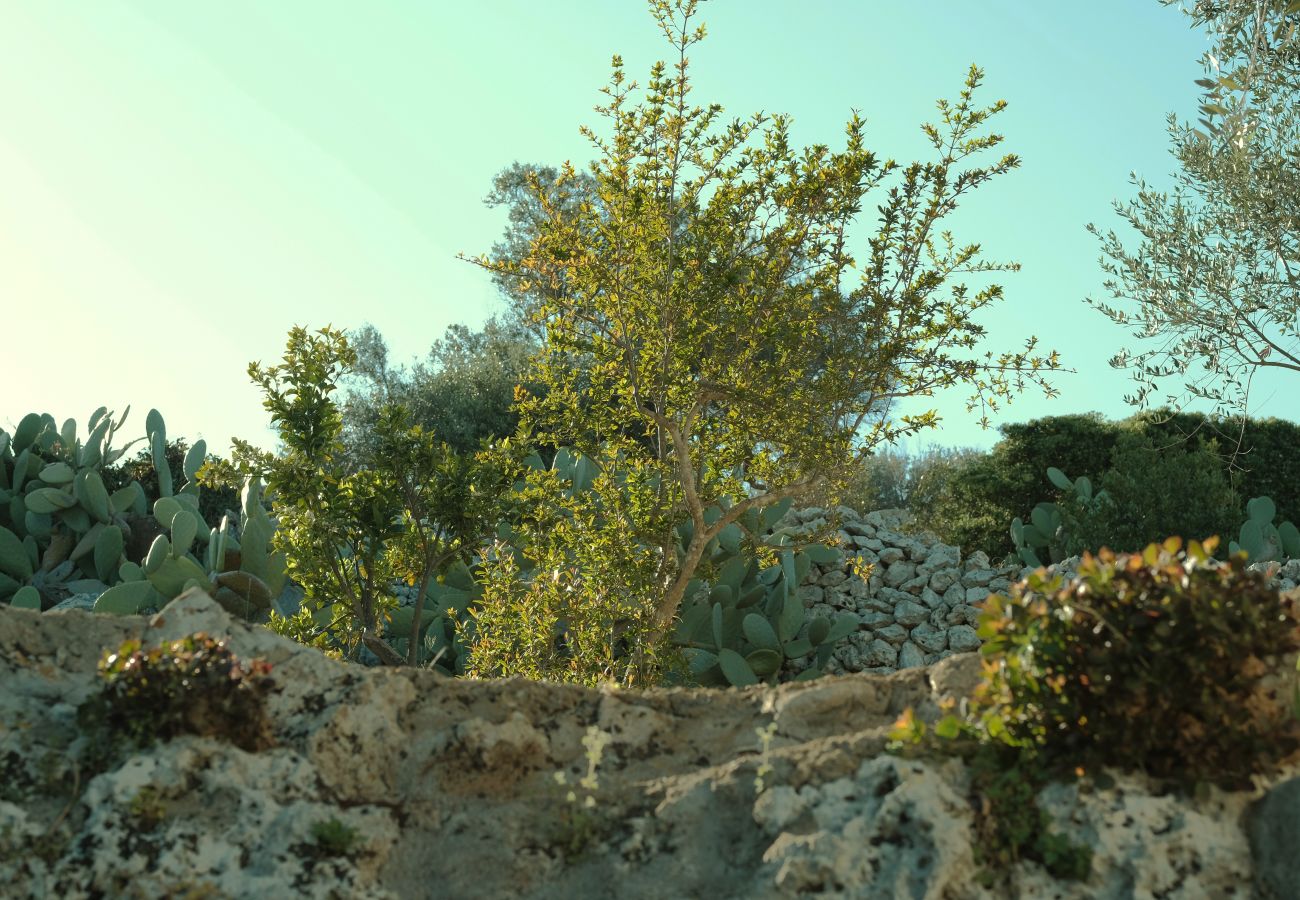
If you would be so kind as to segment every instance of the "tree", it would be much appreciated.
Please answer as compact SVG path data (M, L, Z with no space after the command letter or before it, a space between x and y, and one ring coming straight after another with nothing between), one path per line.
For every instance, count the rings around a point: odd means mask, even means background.
M545 331L536 376L546 395L524 397L520 414L542 442L573 445L601 468L597 489L613 507L614 487L634 493L617 519L621 546L636 545L645 559L627 568L653 571L655 606L648 620L655 636L667 633L710 541L746 513L842 480L877 443L936 425L934 410L896 417L880 413L890 401L964 384L982 417L1032 382L1051 392L1044 371L1058 367L1057 354L1036 355L1033 339L1019 352L975 354L983 330L972 316L1003 296L998 284L972 291L959 276L1015 268L979 260L979 244L959 245L938 224L971 191L1019 164L1010 154L985 167L961 168L967 158L1000 145L1002 136L977 132L1005 103L980 108L971 101L983 74L973 66L957 102L939 101L942 126L923 125L938 159L901 168L866 150L859 116L848 121L844 150L791 145L789 117L760 115L724 124L720 106L692 104L687 53L705 34L693 24L697 0L652 0L650 9L676 55L674 64L657 63L639 103L617 56L602 115L611 127L607 138L584 128L597 154L588 172L596 195L575 209L552 201L553 189L536 177L528 185L544 217L524 256L482 256L480 265L545 297L533 317ZM902 180L883 198L877 229L860 260L848 248L865 196L897 172ZM692 524L692 539L677 553L674 530L684 519ZM562 189L583 177L567 164L556 182Z
M527 383L529 360L538 343L517 320L495 316L476 331L460 323L449 326L442 337L434 341L425 359L408 368L389 366L387 342L373 325L367 325L348 335L357 359L346 382L341 408L343 427L342 438L349 456L361 464L377 450L377 427L384 404L399 403L409 410L413 423L435 434L458 453L474 454L483 441L495 441L515 434L519 417L513 409L516 385Z
M1259 369L1300 370L1300 281L1300 219L1295 215L1300 196L1300 117L1296 104L1300 78L1300 43L1294 34L1300 8L1295 3L1243 0L1215 3L1199 0L1189 12L1195 24L1212 26L1215 48L1204 59L1209 77L1198 82L1207 92L1201 131L1168 117L1172 151L1181 164L1173 192L1157 192L1135 176L1136 200L1115 204L1115 211L1141 236L1136 250L1131 252L1114 232L1088 227L1101 240L1109 297L1137 305L1130 311L1091 299L1087 301L1118 324L1131 327L1143 350L1121 350L1110 365L1130 370L1138 389L1125 400L1145 407L1157 385L1169 377L1181 382L1181 391L1168 394L1164 401L1178 408L1198 399L1210 403L1215 413L1246 415L1252 378Z
M202 474L210 487L231 480L234 474L265 477L278 525L275 542L286 554L290 574L305 590L302 613L294 619L275 623L296 638L311 642L320 637L351 650L361 643L387 664L420 663L422 618L431 581L453 562L471 560L496 527L499 498L509 485L499 461L509 448L492 455L461 454L412 421L410 413L401 403L385 402L379 409L367 466L358 468L346 455L340 437L344 421L332 395L357 358L345 335L327 327L313 334L298 326L289 333L283 363L268 368L252 362L248 376L263 389L264 404L279 432L283 450L275 456L236 438L233 464L211 466ZM382 637L395 604L388 585L397 577L420 586L408 634L399 636L407 644L405 658Z

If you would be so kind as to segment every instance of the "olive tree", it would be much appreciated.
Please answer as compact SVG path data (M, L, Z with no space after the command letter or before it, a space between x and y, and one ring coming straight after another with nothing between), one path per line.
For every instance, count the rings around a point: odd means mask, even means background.
M1197 82L1206 92L1199 129L1169 116L1168 125L1173 154L1180 164L1172 191L1158 191L1136 177L1137 198L1115 204L1115 211L1139 236L1135 247L1110 230L1088 227L1101 241L1109 301L1087 301L1118 324L1131 328L1136 349L1124 349L1112 358L1111 366L1130 369L1137 390L1125 399L1135 406L1146 406L1157 386L1171 379L1175 387L1157 401L1179 407L1198 400L1211 404L1215 413L1245 416L1253 375L1263 368L1300 372L1300 280L1300 221L1295 214L1300 201L1300 121L1296 102L1300 95L1300 41L1295 34L1300 4L1271 0L1233 0L1212 3L1199 0L1186 10L1195 24L1210 28L1215 44L1204 60L1208 76Z
M847 123L842 149L792 144L789 117L777 115L726 121L719 105L694 102L687 54L706 32L694 23L697 0L651 0L651 12L673 49L672 62L654 64L644 91L628 80L618 56L600 113L608 129L582 129L596 152L586 174L567 164L552 185L533 178L532 191L544 218L522 256L483 256L477 262L541 299L533 315L545 333L534 376L546 393L521 398L521 416L541 441L575 447L599 465L604 483L634 494L614 520L574 518L616 529L620 547L640 546L652 564L655 600L647 624L657 636L667 632L712 540L747 513L841 480L879 443L937 425L933 409L884 414L894 400L929 397L941 388L966 387L981 418L1033 382L1052 394L1045 372L1058 366L1056 353L1037 353L1034 338L1013 351L980 353L976 313L1003 297L1000 285L969 286L965 277L1016 267L982 260L978 243L959 244L940 224L975 189L1019 165L1013 154L976 166L971 159L1000 145L1002 137L981 128L1005 103L978 106L973 99L983 74L972 65L956 102L939 101L940 123L922 125L936 158L901 166L866 149L863 120L855 113ZM864 201L891 180L879 203L874 232L858 243ZM552 200L569 182L589 183L594 197L575 208ZM690 540L676 547L681 523L690 523Z

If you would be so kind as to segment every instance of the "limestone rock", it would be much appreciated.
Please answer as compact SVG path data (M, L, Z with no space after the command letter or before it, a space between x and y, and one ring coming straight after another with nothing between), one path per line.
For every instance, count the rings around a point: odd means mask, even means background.
M946 702L968 698L980 678L978 654L957 654L925 667L915 665L929 650L908 640L899 648L859 632L845 643L874 668L876 651L902 670L738 690L584 688L509 680L448 679L428 670L374 669L343 663L229 616L206 595L184 594L153 617L111 617L74 610L54 615L0 606L0 895L18 897L198 897L441 898L704 897L739 900L798 897L1058 898L1245 897L1253 880L1279 897L1295 897L1294 862L1300 764L1260 781L1256 790L1192 797L1170 794L1138 776L1115 773L1113 787L1050 784L1037 799L1064 835L1095 847L1093 874L1086 882L1055 882L1034 862L1020 862L991 888L979 885L968 772L959 760L916 761L885 754L888 732L905 708L934 723ZM149 646L201 630L226 639L238 657L262 657L273 665L266 711L274 746L253 754L215 738L185 736L128 753L95 772L72 764L85 747L76 708L96 690L99 655L133 637ZM592 733L604 736L592 790L582 786Z

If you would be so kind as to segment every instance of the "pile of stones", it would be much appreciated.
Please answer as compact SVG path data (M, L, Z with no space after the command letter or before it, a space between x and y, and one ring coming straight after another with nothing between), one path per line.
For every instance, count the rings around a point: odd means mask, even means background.
M824 534L829 526L838 523L837 539L844 556L840 562L812 566L799 592L810 612L830 617L846 612L859 616L862 626L839 646L825 669L828 673L865 672L880 674L931 664L952 654L976 650L982 645L975 631L984 601L992 593L1002 592L1034 570L1011 559L996 565L980 550L963 559L960 549L943 543L931 534L912 529L912 515L905 510L885 510L862 514L843 506L832 509L810 508L791 511L779 526L796 536ZM1264 572L1278 590L1292 590L1300 583L1300 560L1252 564L1251 569ZM1070 579L1076 573L1080 558L1075 555L1047 568ZM854 557L874 567L866 581L855 573Z
M975 631L984 601L992 592L1006 591L1023 570L1019 565L994 566L984 552L974 552L963 561L961 551L926 533L910 533L911 515L903 510L884 510L861 514L844 506L829 510L814 507L791 511L779 526L795 536L824 534L828 526L837 521L842 560L812 567L799 592L810 612L832 618L846 612L858 616L862 625L841 644L825 668L828 673L864 672L880 674L927 665L957 653L977 650L981 643ZM856 560L874 567L866 580L856 575Z

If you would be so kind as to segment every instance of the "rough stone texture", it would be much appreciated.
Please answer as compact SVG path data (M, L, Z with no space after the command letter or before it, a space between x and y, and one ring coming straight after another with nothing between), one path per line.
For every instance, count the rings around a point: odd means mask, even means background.
M231 617L205 595L191 592L152 617L111 617L75 610L52 616L0 606L0 893L6 897L579 898L928 898L938 900L1249 897L1255 875L1293 898L1298 763L1251 791L1186 799L1162 793L1138 776L1116 775L1113 788L1049 785L1039 799L1065 833L1096 848L1093 876L1085 883L1054 883L1036 863L1018 863L1005 883L985 890L976 879L968 777L962 763L909 761L884 754L887 731L904 708L934 722L944 701L968 697L980 677L977 654L885 675L858 674L745 690L596 690L509 680L448 679L426 670L366 668L342 663ZM100 774L83 776L73 763L85 740L76 726L76 708L94 691L100 654L133 636L150 646L197 631L227 638L234 653L272 662L274 690L266 704L275 746L253 754L212 738L183 737L130 755ZM592 808L567 803L557 772L572 786L588 772L583 737L593 727L607 735ZM357 843L345 855L330 855L312 837L312 826L332 820L357 829ZM771 729L766 749L757 730Z
M1255 861L1257 885L1263 895L1277 900L1300 897L1300 818L1300 778L1295 778L1278 785L1252 806L1247 830L1252 854Z
M837 522L845 556L838 562L812 566L799 594L814 614L833 616L838 610L857 614L861 622L860 631L834 655L825 668L829 673L892 671L931 663L943 653L976 651L981 644L975 630L989 594L1004 591L1032 570L1012 560L995 566L984 552L971 553L964 561L960 549L939 542L932 534L907 532L912 518L905 510L882 510L863 515L843 506L830 510L814 508L792 510L780 525L794 536L813 535ZM1300 559L1282 563L1260 563L1251 567L1265 572L1282 591L1300 584ZM1077 570L1078 556L1048 567L1052 571L1070 578ZM876 571L865 581L852 570L855 554L864 563L875 563ZM857 550L869 539L873 550ZM791 664L791 673L799 671L799 664Z

